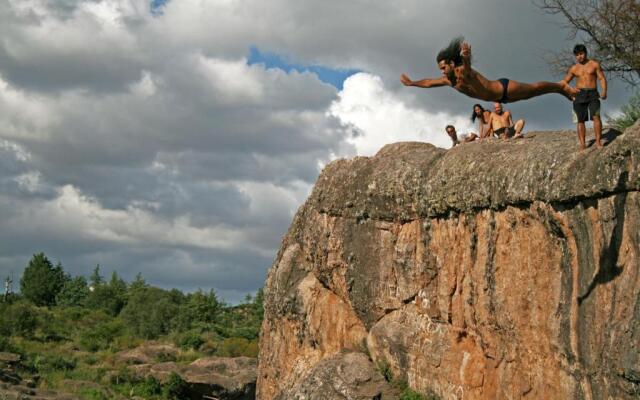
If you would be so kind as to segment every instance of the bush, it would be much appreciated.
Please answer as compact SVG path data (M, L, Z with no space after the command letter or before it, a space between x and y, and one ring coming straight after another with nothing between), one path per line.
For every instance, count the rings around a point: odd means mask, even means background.
M176 372L172 372L167 382L164 386L163 391L164 396L168 399L173 400L182 400L190 398L189 389L188 385Z
M640 91L639 91L631 97L628 104L622 107L622 115L616 118L609 118L609 123L615 128L622 131L631 126L640 118Z
M195 331L190 331L177 335L176 339L174 343L178 346L184 350L190 350L188 349L198 350L205 342L199 333Z
M148 288L141 288L130 293L130 297L121 315L123 319L132 330L135 333L147 339L155 339L162 335L167 334L171 326L171 321L178 313L178 305L174 304L169 293L161 289L150 287Z
M253 357L257 357L258 353L258 345L257 341L250 341L246 339L242 338L228 338L223 341L220 345L217 350L217 355L224 357L237 357L242 356Z
M120 320L114 320L101 323L97 325L92 329L88 329L81 333L79 342L81 347L85 350L93 352L108 348L117 336L121 335L124 330L124 326Z
M37 312L35 308L29 304L24 302L19 302L10 306L5 310L5 314L0 322L2 326L2 330L5 330L11 334L28 338L32 338L38 325L37 316Z
M147 398L151 396L158 395L162 394L162 386L153 376L149 376L143 381L135 385L133 389L133 393L138 396L142 396L143 398Z
M80 393L83 399L88 400L108 400L111 398L106 394L102 391L102 390L94 388L85 388L80 391Z
M66 358L62 356L58 355L52 355L50 356L38 357L37 368L40 371L70 371L75 369L77 365L77 362L75 358Z

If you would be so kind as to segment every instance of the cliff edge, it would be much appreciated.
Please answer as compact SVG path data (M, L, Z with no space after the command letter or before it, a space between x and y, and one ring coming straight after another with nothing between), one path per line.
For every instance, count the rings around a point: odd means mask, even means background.
M323 170L309 199L298 211L269 272L265 289L265 317L262 328L257 387L257 399L393 399L399 395L380 375L381 371L406 382L414 391L432 391L444 399L569 399L638 398L640 390L640 122L622 133L606 132L607 147L578 152L575 132L534 132L515 142L488 141L464 145L447 151L422 143L399 143L386 146L374 156L334 161Z

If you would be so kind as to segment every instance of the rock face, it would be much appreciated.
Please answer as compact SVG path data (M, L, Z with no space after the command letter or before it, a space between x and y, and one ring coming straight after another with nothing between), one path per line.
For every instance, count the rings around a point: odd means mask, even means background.
M298 211L268 275L258 371L257 399L382 398L384 385L360 397L332 397L324 379L316 379L322 367L347 354L361 353L362 370L384 362L396 378L404 380L416 391L432 390L444 399L632 399L640 395L640 122L620 135L608 132L609 145L601 150L592 148L580 154L574 132L530 133L526 139L508 142L490 141L468 144L446 151L421 143L402 143L385 146L376 156L335 161L324 169L309 199ZM379 379L372 371L370 382Z

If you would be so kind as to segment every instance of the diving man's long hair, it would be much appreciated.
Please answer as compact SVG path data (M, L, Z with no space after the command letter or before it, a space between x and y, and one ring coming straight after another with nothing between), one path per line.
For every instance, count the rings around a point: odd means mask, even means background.
M457 66L462 64L461 49L461 45L464 41L464 37L460 36L452 40L448 46L440 51L437 56L437 63L440 63L440 61L445 60L447 63L451 61Z

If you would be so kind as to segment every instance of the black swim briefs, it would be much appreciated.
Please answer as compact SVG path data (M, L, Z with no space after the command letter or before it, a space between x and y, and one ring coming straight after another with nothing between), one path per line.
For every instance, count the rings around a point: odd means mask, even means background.
M504 104L509 102L508 93L508 91L509 79L505 78L501 78L497 80L501 83L501 84L503 88L502 95L501 99L497 101Z
M597 89L580 89L580 91L577 95L573 103L574 119L575 121L580 123L591 120L596 116L600 116L600 97Z
M502 135L505 131L506 129L507 136L510 137L514 135L515 133L515 128L513 127L504 127L494 130L494 134L498 135L498 136Z

